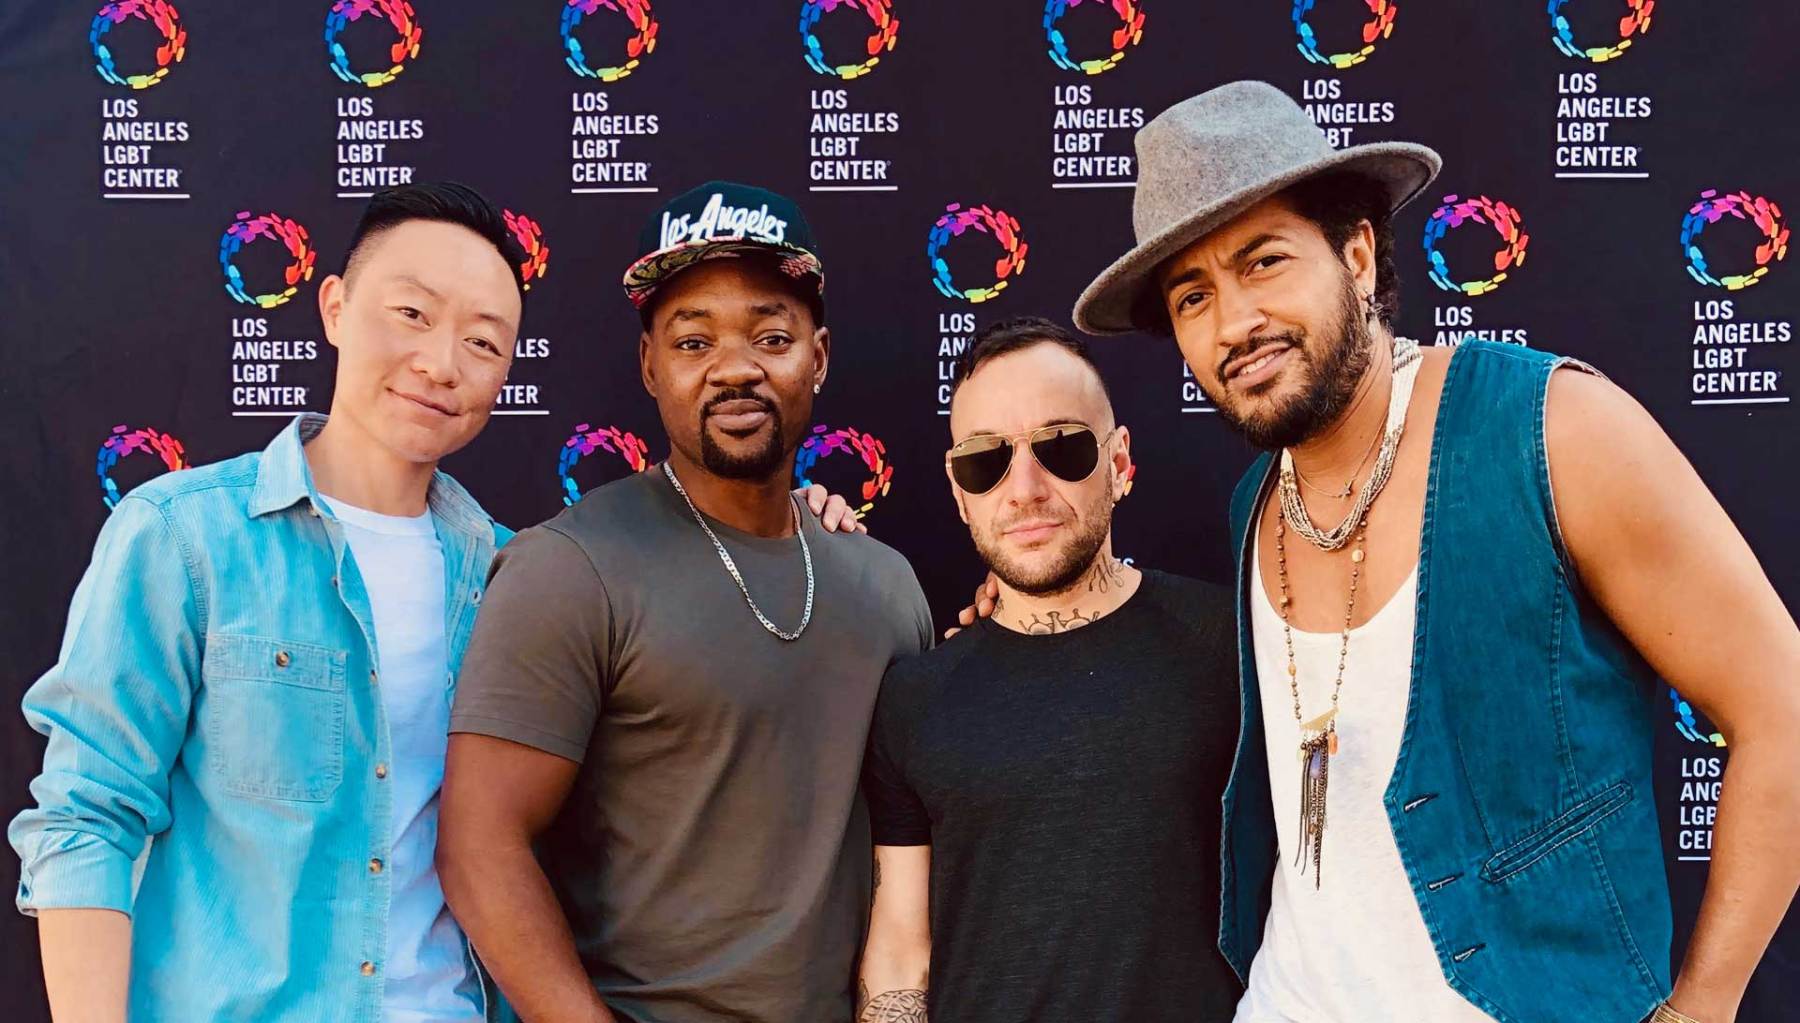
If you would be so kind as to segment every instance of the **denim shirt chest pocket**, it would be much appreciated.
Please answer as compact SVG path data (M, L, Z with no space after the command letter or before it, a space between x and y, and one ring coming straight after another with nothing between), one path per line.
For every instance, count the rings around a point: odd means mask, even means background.
M343 777L347 703L346 652L322 646L253 636L224 634L208 637L203 663L205 768L229 793L300 802L322 802L334 795Z

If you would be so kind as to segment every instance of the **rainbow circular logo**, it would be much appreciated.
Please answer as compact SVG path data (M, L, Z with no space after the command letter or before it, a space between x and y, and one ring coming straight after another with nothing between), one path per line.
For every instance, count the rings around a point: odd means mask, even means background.
M1676 725L1677 731L1690 741L1719 748L1727 748L1727 742L1724 736L1718 732L1702 726L1694 709L1673 687L1669 687L1668 692L1677 720Z
M1439 288L1474 297L1494 290L1509 277L1508 270L1523 265L1530 236L1522 232L1520 212L1505 203L1482 196L1464 200L1449 194L1425 223L1423 246L1429 265L1428 276ZM1501 236L1502 244L1492 257L1494 274L1482 280L1459 282L1452 277L1443 254L1437 250L1437 243L1449 232L1469 222L1488 224Z
M540 280L546 275L550 249L544 241L541 223L507 209L503 213L505 224L526 253L526 259L519 265L524 290L529 291L534 279Z
M96 463L96 472L101 486L103 502L108 509L115 508L123 496L111 473L121 459L139 451L155 454L169 471L188 468L183 444L172 435L149 428L132 429L125 425L117 425L99 447Z
M1770 264L1785 258L1790 232L1779 207L1771 200L1742 191L1724 195L1710 189L1701 193L1699 200L1690 207L1682 222L1680 244L1688 263L1688 273L1699 283L1735 291L1755 285L1769 272ZM1698 240L1705 227L1726 216L1751 221L1763 233L1763 239L1753 251L1754 268L1749 274L1714 276Z
M899 22L891 13L891 0L805 0L800 11L799 28L806 51L805 61L815 72L848 81L866 75L878 64L883 51L891 52L896 47ZM874 29L865 41L867 59L860 63L833 65L826 60L821 43L814 30L823 16L839 8L859 9L868 17Z
M1016 218L985 205L967 208L952 202L934 224L929 235L926 254L932 269L934 286L946 297L979 303L992 299L1008 286L1009 279L1023 273L1028 249L1021 235L1021 225ZM951 240L970 230L991 235L1004 250L994 265L995 281L990 285L962 289L956 285L941 252Z
M274 213L254 216L243 210L220 238L219 259L224 274L226 291L236 301L267 309L282 305L295 295L299 283L312 277L317 252L309 245L307 230L297 222ZM284 287L280 291L251 295L234 260L240 249L260 238L269 238L280 242L288 251L293 261L284 269Z
M794 479L797 487L810 487L813 483L811 476L815 467L821 460L839 453L853 454L860 459L871 475L860 486L861 504L854 508L855 517L860 520L873 509L876 498L886 495L890 491L893 468L886 460L886 445L872 435L847 427L834 429L824 424L815 425L795 453Z
M393 81L405 68L406 62L418 56L423 27L417 22L413 6L403 0L335 0L327 14L323 36L330 56L332 71L345 82L375 88ZM348 57L338 38L347 25L372 12L387 18L398 36L389 49L390 66L384 70L360 73L353 71Z
M1632 44L1634 37L1648 32L1655 0L1624 0L1629 12L1619 19L1619 40L1608 46L1582 48L1575 43L1572 28L1561 11L1571 0L1548 0L1547 8L1553 33L1553 40L1558 50L1571 58L1599 63L1610 61L1622 55Z
M1121 22L1112 32L1110 38L1111 54L1103 59L1074 60L1066 39L1058 24L1069 9L1079 6L1085 0L1046 0L1043 21L1051 61L1063 69L1088 75L1097 75L1113 69L1123 60L1128 47L1141 42L1145 20L1140 3L1129 0L1087 0L1091 2L1110 3Z
M184 59L187 40L187 32L174 5L163 0L119 0L103 5L92 20L88 36L97 71L104 80L112 84L137 90L147 89L159 83L168 75L171 65ZM120 75L114 56L104 39L113 27L128 18L148 21L161 33L163 40L154 53L156 68L151 74Z
M596 429L587 423L581 423L564 443L560 451L558 468L559 488L565 506L571 506L582 498L582 491L573 476L573 469L577 462L598 450L603 450L620 457L633 473L643 472L649 465L646 442L632 433L620 430L617 426L608 426Z
M641 58L654 50L659 26L651 13L651 0L566 0L561 13L560 34L566 54L565 62L577 75L610 83L625 77L638 67ZM615 66L594 67L589 64L585 51L573 32L584 18L603 8L627 16L636 33L626 42L625 63Z
M1327 65L1336 69L1345 69L1362 63L1373 53L1377 42L1391 36L1397 11L1397 0L1360 0L1369 9L1371 17L1361 28L1361 44L1359 48L1337 53L1325 54L1320 51L1314 31L1306 16L1315 7L1317 0L1294 0L1291 16L1298 38L1298 49L1309 62Z

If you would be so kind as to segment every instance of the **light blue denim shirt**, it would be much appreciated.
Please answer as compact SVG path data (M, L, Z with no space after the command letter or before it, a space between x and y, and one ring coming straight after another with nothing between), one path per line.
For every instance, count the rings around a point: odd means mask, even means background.
M58 662L27 691L23 705L29 724L49 737L43 770L30 786L36 804L13 820L8 835L23 864L16 904L26 913L55 908L108 908L134 917L129 1017L145 1021L380 1020L390 877L377 863L388 855L391 741L380 695L371 601L340 529L316 494L302 448L326 420L310 414L296 419L264 451L150 480L122 499L100 533L93 559L74 596ZM438 472L427 496L444 552L448 688L453 685L496 547L509 537L450 476ZM134 895L134 864L149 841L150 850Z

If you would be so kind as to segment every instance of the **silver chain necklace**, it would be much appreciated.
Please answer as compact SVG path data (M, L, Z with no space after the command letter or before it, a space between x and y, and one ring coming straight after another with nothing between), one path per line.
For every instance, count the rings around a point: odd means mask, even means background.
M1353 506L1337 525L1329 529L1321 529L1313 523L1297 483L1297 471L1290 451L1284 448L1280 457L1279 493L1282 517L1295 532L1322 551L1336 551L1345 546L1390 478L1400 440L1404 430L1406 412L1422 359L1417 341L1395 337L1393 344L1393 379L1388 413L1380 450L1369 478L1363 485Z
M798 640L810 623L814 605L815 579L812 559L797 505L792 506L794 525L803 555L806 577L806 594L803 614L799 626L791 633L778 628L763 612L753 600L745 582L728 551L697 509L677 477L669 462L665 461L662 466L665 475L686 504L694 518L711 541L724 566L737 585L751 611L766 630L781 640L791 642Z

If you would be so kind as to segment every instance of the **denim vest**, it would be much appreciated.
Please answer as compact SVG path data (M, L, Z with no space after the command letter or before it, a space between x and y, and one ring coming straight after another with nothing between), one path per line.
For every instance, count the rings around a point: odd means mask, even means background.
M1406 874L1449 986L1502 1023L1624 1023L1644 1019L1670 990L1671 912L1651 779L1657 679L1576 580L1556 522L1543 431L1547 381L1568 360L1513 346L1470 341L1452 355L1436 423L1421 530L1411 687L1402 740L1384 802ZM1277 850L1248 601L1251 525L1275 479L1272 456L1264 454L1240 482L1231 505L1232 534L1237 545L1242 732L1224 802L1220 950L1244 978L1263 937Z

